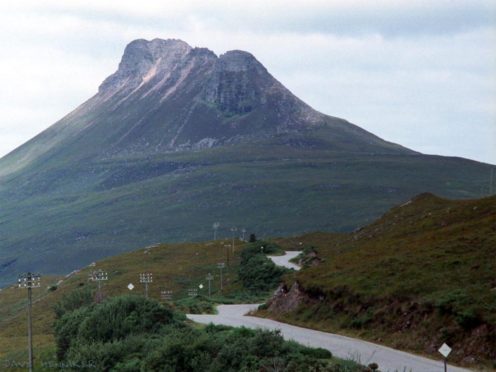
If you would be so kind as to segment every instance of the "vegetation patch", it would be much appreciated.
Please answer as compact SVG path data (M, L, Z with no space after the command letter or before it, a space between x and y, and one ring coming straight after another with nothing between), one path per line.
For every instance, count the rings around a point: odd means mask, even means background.
M277 244L260 241L249 243L241 253L241 259L238 271L239 279L244 287L250 291L255 293L264 292L275 289L281 281L282 276L290 270L277 266L265 255L268 254L279 254L283 251Z
M273 331L253 330L210 325L201 329L191 327L185 320L184 315L155 301L136 296L122 296L109 299L100 304L87 305L66 312L56 320L57 358L59 365L72 366L81 371L99 370L134 371L138 370L183 371L253 371L257 370L312 371L358 371L362 371L359 365L334 359L329 351L322 349L312 349L293 342L284 341L279 332Z

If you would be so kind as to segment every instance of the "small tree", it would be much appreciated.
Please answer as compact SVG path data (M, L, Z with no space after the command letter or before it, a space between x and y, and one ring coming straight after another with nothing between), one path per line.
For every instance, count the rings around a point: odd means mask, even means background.
M256 235L253 233L251 233L249 238L249 242L252 243L257 241Z

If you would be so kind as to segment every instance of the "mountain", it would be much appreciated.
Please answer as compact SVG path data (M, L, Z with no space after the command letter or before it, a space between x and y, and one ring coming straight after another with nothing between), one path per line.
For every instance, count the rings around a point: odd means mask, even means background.
M94 96L49 128L0 160L0 284L9 282L22 270L62 273L101 257L160 241L186 241L211 237L213 221L221 222L223 235L231 235L229 228L236 226L261 235L284 235L316 230L351 230L378 216L389 207L420 192L429 191L448 197L467 198L478 196L486 185L491 166L464 159L427 156L386 141L344 120L319 113L296 97L271 75L250 53L233 50L219 56L205 48L192 48L182 40L135 40L127 46L117 71L103 82Z
M282 143L293 140L295 146L331 148L364 152L414 153L397 145L388 143L345 121L318 113L296 97L274 78L268 72L251 54L241 51L230 51L218 57L207 49L191 47L183 41L155 39L151 41L135 40L127 46L117 71L102 83L97 94L57 123L3 159L0 175L11 174L28 166L42 163L49 157L64 155L64 162L85 160L90 158L107 159L150 156L183 150L200 149L279 137ZM298 137L308 131L313 131L318 128L327 133L321 138L298 142ZM286 136L293 133L297 138Z

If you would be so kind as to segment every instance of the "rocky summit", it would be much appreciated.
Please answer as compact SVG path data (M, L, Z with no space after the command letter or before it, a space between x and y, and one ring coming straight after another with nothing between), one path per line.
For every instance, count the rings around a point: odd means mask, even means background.
M8 282L20 271L28 269L51 273L64 273L101 257L160 241L202 240L211 236L213 221L219 221L227 233L232 225L265 236L290 235L312 230L347 231L370 221L395 204L406 201L413 195L427 191L448 197L467 198L480 196L492 166L464 159L428 156L386 141L345 120L317 112L289 91L250 53L236 50L218 56L208 49L192 47L182 40L134 40L126 48L117 70L102 83L94 96L49 128L0 160L0 282Z
M302 146L331 145L353 151L383 153L401 152L408 153L412 152L382 140L344 120L325 115L316 111L295 96L271 75L261 63L251 54L243 51L230 51L218 57L210 50L203 48L193 48L183 41L155 39L151 41L139 40L131 42L126 48L117 71L106 79L100 86L97 94L39 136L10 154L11 167L0 169L0 172L11 172L51 154L70 144L72 157L106 157L153 154L188 149L196 149L263 139L317 129L330 130L327 136L311 142L299 141L293 143Z

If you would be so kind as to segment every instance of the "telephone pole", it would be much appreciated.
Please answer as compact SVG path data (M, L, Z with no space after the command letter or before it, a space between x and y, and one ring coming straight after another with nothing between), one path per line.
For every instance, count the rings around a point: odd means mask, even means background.
M208 295L210 299L211 296L211 282L213 279L214 278L212 274L210 273L208 273L206 277L206 279L208 282Z
M223 270L225 267L225 263L223 262L221 262L217 264L218 269L219 267L220 273L220 290L222 293L223 289Z
M232 233L232 252L234 255L235 243L235 233L238 229L235 227L233 227L230 229Z
M227 244L225 244L224 247L226 250L226 258L227 266L231 265L230 264L230 256L229 252L231 248L231 245Z
M99 303L103 300L103 297L101 291L101 282L103 281L107 281L108 279L108 274L107 272L100 269L101 270L94 271L90 274L90 278L88 278L92 281L96 281L98 286L97 291L96 302Z
M148 284L153 282L153 280L152 273L139 273L140 283L143 283L145 287L145 298L148 298Z
M23 274L18 277L18 284L19 288L27 288L28 292L28 345L29 371L32 372L33 370L33 356L32 333L32 288L39 288L41 285L40 278L41 278L39 274L34 274L30 272Z
M161 290L161 299L165 301L170 301L172 300L173 292L172 290Z

